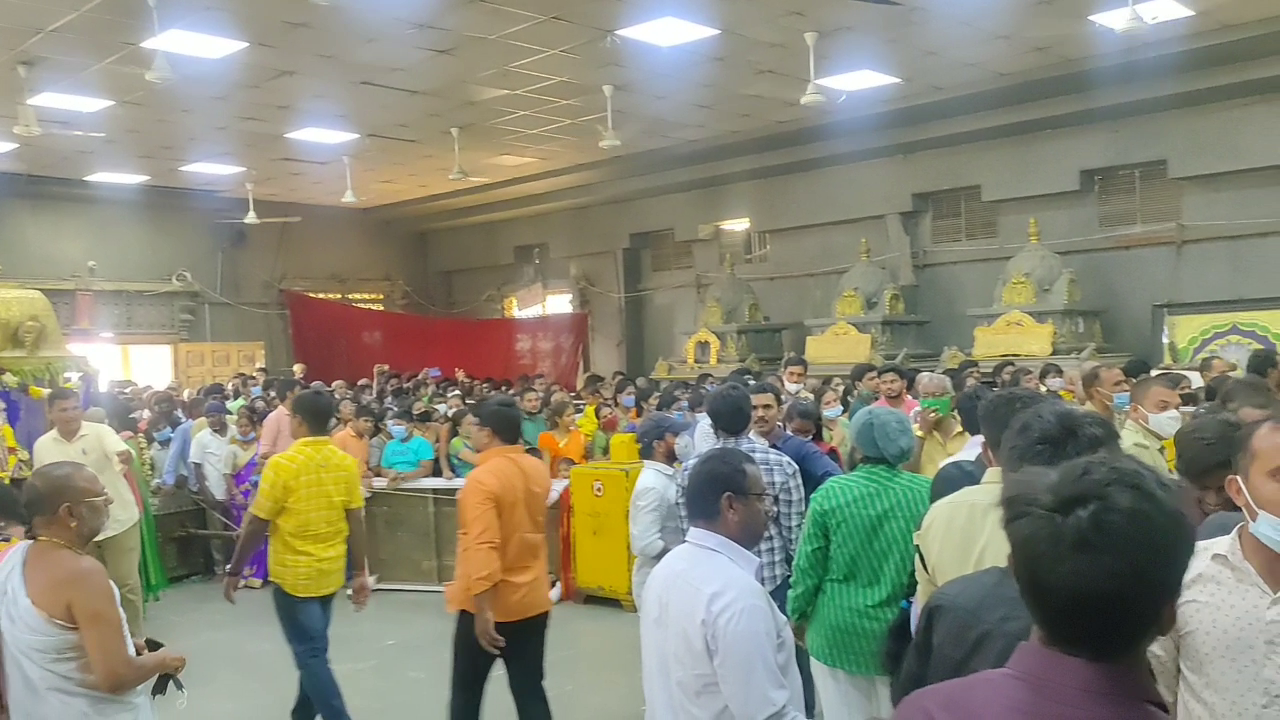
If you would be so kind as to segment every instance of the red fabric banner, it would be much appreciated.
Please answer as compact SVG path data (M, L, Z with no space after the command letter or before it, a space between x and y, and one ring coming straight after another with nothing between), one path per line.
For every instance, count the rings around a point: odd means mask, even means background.
M576 383L582 352L587 335L587 314L577 313L525 319L478 319L424 316L360 308L289 291L286 295L295 360L308 365L308 377L328 381L342 379L353 382L363 377L372 377L374 364L386 364L398 372L415 372L434 366L451 378L459 367L475 378L514 379L523 374L543 373L552 380L572 388Z

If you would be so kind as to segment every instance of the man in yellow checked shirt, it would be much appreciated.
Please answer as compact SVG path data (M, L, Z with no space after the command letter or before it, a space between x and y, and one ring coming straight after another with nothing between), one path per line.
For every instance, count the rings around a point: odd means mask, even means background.
M225 577L224 596L232 604L247 560L261 545L270 526L269 578L275 585L273 598L276 612L302 678L292 717L350 720L328 659L328 635L334 597L343 586L349 553L356 571L352 586L352 601L359 610L367 603L371 589L367 568L361 475L356 459L334 446L328 434L328 424L334 413L333 402L326 392L307 390L294 395L289 419L293 444L267 460L255 500L246 514L239 541Z

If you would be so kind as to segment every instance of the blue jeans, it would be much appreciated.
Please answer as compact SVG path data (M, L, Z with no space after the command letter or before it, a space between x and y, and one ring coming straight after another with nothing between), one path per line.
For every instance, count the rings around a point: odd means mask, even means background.
M331 620L334 595L311 598L294 597L275 585L273 589L273 599L276 612L300 674L298 696L291 713L291 720L313 720L318 716L324 720L351 720L328 661L328 632Z

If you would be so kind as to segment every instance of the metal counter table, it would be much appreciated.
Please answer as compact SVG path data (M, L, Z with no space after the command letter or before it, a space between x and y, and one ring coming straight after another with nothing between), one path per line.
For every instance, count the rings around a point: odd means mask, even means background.
M394 490L386 490L386 479L375 479L373 493L366 501L366 524L368 535L369 572L378 578L378 589L394 590L439 591L453 578L456 549L457 516L456 511L456 495L465 483L463 479L426 478L403 483ZM551 573L560 575L560 510L558 501L548 509L547 526L548 551ZM557 496L569 484L564 481L557 481L552 485Z

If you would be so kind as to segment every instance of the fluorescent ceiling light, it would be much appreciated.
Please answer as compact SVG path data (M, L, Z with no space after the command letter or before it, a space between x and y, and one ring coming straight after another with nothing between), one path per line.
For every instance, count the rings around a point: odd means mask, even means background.
M902 79L868 69L864 69L822 78L815 81L819 85L846 92L851 92L903 82Z
M196 32L176 29L169 29L141 43L141 47L161 51L208 59L217 59L225 57L248 47L249 43Z
M326 144L338 144L359 138L360 134L314 127L306 127L283 135L287 138Z
M616 31L616 34L633 39L662 47L670 47L706 38L719 34L720 30L670 16L668 16Z
M239 173L245 171L246 168L237 166L205 162L195 162L179 168L179 170L193 173L217 175L230 175Z
M717 227L728 232L743 232L750 229L751 225L751 218L740 218L738 219L728 220L717 223Z
M27 100L28 105L37 106L88 113L96 112L110 106L114 105L115 101L105 99L51 92L43 92Z
M134 174L109 172L99 172L87 176L83 178L84 181L120 184L138 184L151 179L150 176Z
M11 151L21 146L17 143L7 142L0 142L0 155Z
M1150 0L1146 2L1136 3L1133 8L1146 24L1156 24L1188 17L1195 16L1195 12L1173 0ZM1125 6L1114 10L1104 12L1089 16L1089 20L1114 30L1126 27L1126 21L1129 16L1129 7Z

